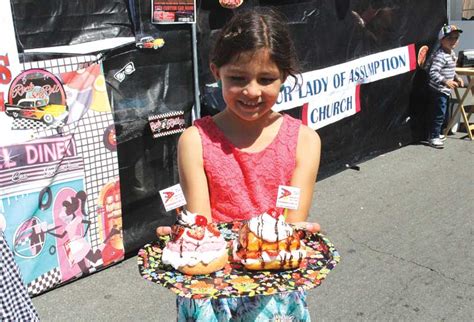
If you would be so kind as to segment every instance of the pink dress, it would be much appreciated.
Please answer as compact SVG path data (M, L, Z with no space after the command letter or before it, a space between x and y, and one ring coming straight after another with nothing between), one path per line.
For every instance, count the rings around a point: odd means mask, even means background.
M230 142L216 125L211 117L207 117L197 120L194 124L198 129L201 136L203 151L204 168L207 176L210 195L210 201L213 220L217 222L225 222L248 219L276 206L278 185L289 185L296 163L296 149L299 130L301 122L285 115L281 126L276 137L264 150L256 153L249 153L241 151ZM310 316L306 300L306 291L294 291L293 292L247 297L236 297L213 299L193 299L177 296L177 307L178 321L254 321L258 322L269 321L310 321Z
M245 220L262 213L270 208L275 208L278 189L278 185L289 185L296 163L296 150L299 128L302 122L284 114L282 123L276 137L264 150L254 153L250 153L242 151L233 145L216 125L211 117L205 117L195 121L194 125L198 128L202 143L204 167L209 185L210 201L213 220L217 222L229 222L235 220Z

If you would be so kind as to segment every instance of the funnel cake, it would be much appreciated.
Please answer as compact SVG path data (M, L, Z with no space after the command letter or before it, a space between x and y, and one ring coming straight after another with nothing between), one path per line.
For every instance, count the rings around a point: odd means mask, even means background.
M227 243L219 231L214 223L208 223L206 217L185 211L179 213L177 223L172 226L172 230L171 239L163 250L162 258L162 262L171 266L183 273L188 275L207 274L217 271L223 268L228 260Z
M233 254L235 259L239 261L249 270L281 270L298 268L302 261L306 256L306 247L304 243L301 239L304 234L295 230L291 225L285 222L284 216L278 213L274 208L262 214L253 218L246 222L240 230L238 239L234 243Z

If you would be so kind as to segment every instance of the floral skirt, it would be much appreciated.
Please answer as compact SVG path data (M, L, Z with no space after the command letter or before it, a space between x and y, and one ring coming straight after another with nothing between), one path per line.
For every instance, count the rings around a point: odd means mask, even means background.
M273 295L265 295L249 297L213 299L190 299L177 296L177 321L204 321L208 322L220 321L289 321L310 321L310 316L307 305L306 298L306 292L302 291L294 291L296 292L280 293Z

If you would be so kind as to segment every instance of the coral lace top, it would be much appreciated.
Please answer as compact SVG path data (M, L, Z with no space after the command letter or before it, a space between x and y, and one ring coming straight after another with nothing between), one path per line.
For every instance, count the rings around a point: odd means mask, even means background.
M260 214L276 205L277 194L279 185L289 185L296 163L296 149L299 130L301 121L284 114L282 123L276 136L268 146L261 151L253 153L241 151L230 142L209 116L195 121L194 125L198 128L201 138L203 154L204 168L208 182L212 219L216 222L229 222L235 220L245 220Z

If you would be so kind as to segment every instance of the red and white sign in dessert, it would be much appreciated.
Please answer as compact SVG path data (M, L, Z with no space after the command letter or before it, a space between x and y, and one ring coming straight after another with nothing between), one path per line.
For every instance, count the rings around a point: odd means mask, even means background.
M175 185L159 191L160 195L166 211L170 211L172 210L183 206L186 205L186 201L182 190L180 184Z

